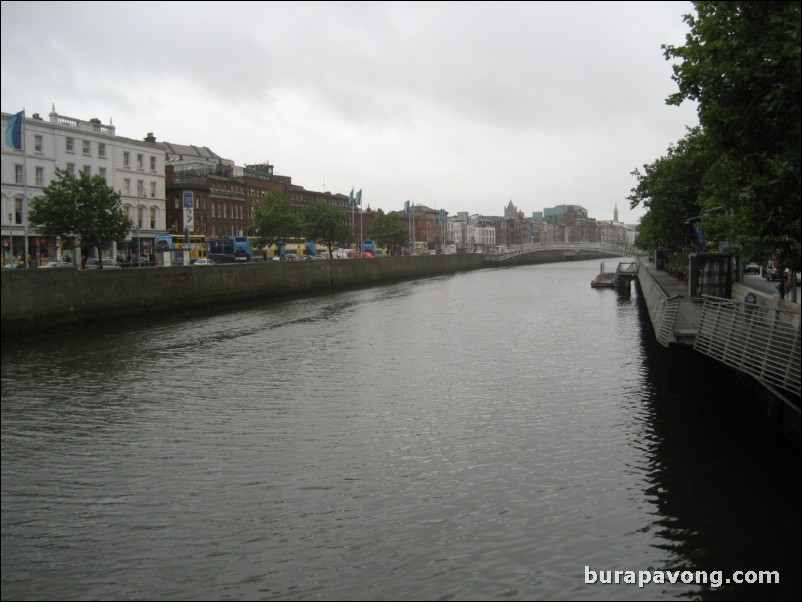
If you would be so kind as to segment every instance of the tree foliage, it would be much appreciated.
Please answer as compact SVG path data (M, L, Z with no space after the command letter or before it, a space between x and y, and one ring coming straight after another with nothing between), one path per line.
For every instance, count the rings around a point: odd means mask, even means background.
M307 239L319 241L327 246L330 258L333 258L333 249L336 244L348 244L353 241L352 232L346 213L339 207L328 204L322 201L318 201L302 208L300 214L303 233Z
M254 224L251 228L251 233L259 238L261 247L271 244L287 238L296 236L301 229L301 225L297 215L291 210L290 203L281 192L272 190L265 193L264 198L254 206Z
M701 1L693 3L697 14L684 16L690 27L684 46L663 46L665 58L679 60L672 68L679 91L668 98L668 103L677 105L687 99L697 101L699 117L710 156L714 157L704 181L706 189L701 199L704 209L723 206L726 210L707 220L706 227L736 238L766 252L778 245L790 249L800 238L800 159L802 155L800 121L800 1L741 1L727 2Z
M690 228L685 222L700 215L704 204L705 179L712 160L706 146L706 138L701 128L689 129L686 136L675 145L669 147L667 154L644 167L643 173L636 169L633 173L638 182L628 198L632 208L641 205L650 211L641 222L638 243L641 247L661 248L681 248L689 245Z
M408 230L402 219L400 212L392 212L385 214L380 208L374 215L371 225L368 231L368 235L376 242L379 247L386 247L390 249L396 249L404 246L408 243L409 235Z
M43 196L32 199L29 220L45 236L77 236L82 247L97 248L99 258L112 242L124 239L132 229L134 224L123 212L120 195L107 185L103 177L97 175L91 177L81 172L77 178L62 170L56 170L56 177L43 191Z

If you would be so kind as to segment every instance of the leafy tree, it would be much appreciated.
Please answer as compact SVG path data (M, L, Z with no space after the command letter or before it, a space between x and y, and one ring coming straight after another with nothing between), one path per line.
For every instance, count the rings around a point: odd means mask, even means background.
M706 209L722 206L727 210L710 218L706 226L723 231L767 254L777 246L789 250L795 246L798 257L800 225L800 165L802 132L800 128L800 5L799 1L699 1L693 3L697 14L684 16L691 29L684 46L663 46L665 58L679 60L672 68L679 91L668 98L668 103L677 105L687 99L697 101L700 122L708 139L709 150L716 158L706 179L708 190L703 203Z
M348 222L348 216L341 208L321 201L302 207L300 214L302 225L302 229L307 239L320 241L327 246L330 258L333 258L333 248L336 243L345 244L353 242L352 230Z
M282 193L274 189L265 193L264 198L254 206L254 224L251 228L252 235L259 237L261 246L265 246L286 238L296 236L300 229L300 222L297 215L291 210L290 203Z
M374 215L371 225L368 232L369 237L375 241L379 247L387 247L391 249L405 246L409 238L409 233L400 212L392 212L385 214L380 208Z
M96 248L98 252L98 257L102 257L102 251L115 241L123 239L132 229L134 224L124 213L121 204L120 194L109 187L101 176L97 175L91 177L82 172L77 178L62 170L56 170L56 177L44 190L43 196L35 198L31 201L29 220L36 226L40 233L46 236L78 236L81 247Z
M631 173L637 178L637 184L628 198L632 209L640 205L649 210L641 222L638 243L643 248L681 248L688 245L691 229L685 221L700 215L704 202L705 181L712 159L707 148L707 139L700 127L689 129L687 135L675 145L670 146L666 155L643 167L643 173L636 169Z

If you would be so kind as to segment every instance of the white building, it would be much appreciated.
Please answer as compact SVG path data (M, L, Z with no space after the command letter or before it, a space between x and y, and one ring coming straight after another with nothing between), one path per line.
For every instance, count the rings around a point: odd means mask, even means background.
M45 187L56 177L56 168L76 175L80 172L102 176L109 186L120 193L124 211L136 226L126 241L120 241L126 248L111 248L110 254L148 254L152 248L153 236L166 231L165 196L165 147L150 134L142 141L117 136L115 126L102 124L99 119L82 120L58 115L53 109L47 122L37 114L24 119L21 151L6 145L6 131L11 114L2 112L3 145L2 157L2 232L4 263L12 256L55 257L60 255L55 240L42 238L28 222L27 216L30 199L41 196Z

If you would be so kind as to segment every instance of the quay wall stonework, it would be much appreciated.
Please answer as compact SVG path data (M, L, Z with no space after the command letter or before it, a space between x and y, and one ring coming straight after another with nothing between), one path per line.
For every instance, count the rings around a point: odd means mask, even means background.
M478 254L455 254L453 255L400 257L354 260L332 260L289 262L262 262L195 267L89 270L30 269L0 271L1 301L0 320L3 338L28 335L148 316L162 316L203 309L213 309L307 295L325 293L404 280L409 280L487 267L485 256Z

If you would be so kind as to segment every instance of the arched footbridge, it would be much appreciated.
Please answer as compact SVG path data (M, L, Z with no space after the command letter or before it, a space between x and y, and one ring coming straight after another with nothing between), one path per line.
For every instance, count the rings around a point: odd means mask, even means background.
M596 256L611 256L628 257L637 255L637 250L633 247L604 243L574 242L572 243L543 243L519 245L504 250L486 254L487 262L502 263L517 258L524 258L528 255L534 255L546 253L560 253L564 258L586 256L588 260Z

